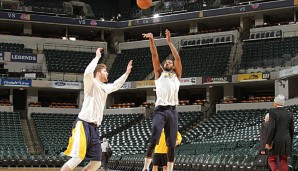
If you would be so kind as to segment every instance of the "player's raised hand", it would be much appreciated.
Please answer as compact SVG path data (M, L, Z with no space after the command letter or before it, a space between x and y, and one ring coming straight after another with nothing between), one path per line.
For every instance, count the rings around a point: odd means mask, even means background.
M132 67L133 60L130 60L127 66L126 74L130 74L131 70L133 66Z
M153 34L151 33L145 33L147 34L144 33L142 34L143 38L147 38L145 39L149 38L153 38Z
M171 32L167 29L165 31L166 39L168 43L171 42L171 38L170 40L171 36Z
M100 48L97 49L96 53L96 57L99 57L100 59L102 52L103 54L103 51L104 49L100 47Z

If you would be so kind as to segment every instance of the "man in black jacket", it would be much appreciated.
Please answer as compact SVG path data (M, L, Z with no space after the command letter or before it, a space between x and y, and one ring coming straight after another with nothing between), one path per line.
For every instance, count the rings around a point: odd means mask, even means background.
M276 170L284 171L288 171L287 157L292 155L292 150L294 129L294 125L293 114L282 107L284 107L285 97L282 95L278 95L274 100L274 109L272 109L269 113L269 127L266 142L266 149L270 150L269 152L269 156L268 161L272 171L278 171ZM277 160L277 158L279 158L280 164L280 169L278 169Z
M268 152L266 152L265 146L266 142L266 138L269 126L269 113L267 113L264 118L264 122L261 124L260 133L260 139L259 154L265 155L263 154L268 154Z

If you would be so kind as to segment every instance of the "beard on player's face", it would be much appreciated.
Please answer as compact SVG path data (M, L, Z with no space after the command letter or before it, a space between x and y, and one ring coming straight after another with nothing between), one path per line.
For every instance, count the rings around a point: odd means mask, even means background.
M168 71L173 71L174 67L173 65L173 61L171 60L166 60L164 64L164 70L170 72Z
M167 66L164 67L164 70L169 72L172 71L173 71L174 67L172 66L167 65Z

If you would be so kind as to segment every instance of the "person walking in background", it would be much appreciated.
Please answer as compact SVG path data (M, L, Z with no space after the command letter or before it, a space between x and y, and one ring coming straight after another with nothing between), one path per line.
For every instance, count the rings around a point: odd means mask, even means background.
M109 144L107 139L105 138L103 138L103 142L101 143L102 153L102 157L103 167L106 171L108 169L107 166L109 158L107 151L107 148L110 147L110 144Z
M153 160L153 170L151 171L158 171L158 167L162 166L163 167L163 171L167 171L167 151L168 149L166 145L166 140L165 136L164 129L163 129L161 134L159 142L155 147L154 155ZM181 144L182 138L181 134L178 131L177 134L176 146Z
M259 150L259 154L266 155L264 154L268 154L268 151L267 153L265 147L266 143L266 139L269 126L269 113L267 113L264 118L264 122L261 124L260 133L260 141Z
M270 150L269 155L268 162L270 166L272 171L288 171L288 167L287 158L292 155L292 150L294 130L294 125L293 114L290 112L284 109L285 97L282 95L278 95L274 100L274 109L272 109L269 113L269 127L266 142L266 146L264 147L268 150ZM280 164L280 169L278 168L277 161L278 157L279 158Z

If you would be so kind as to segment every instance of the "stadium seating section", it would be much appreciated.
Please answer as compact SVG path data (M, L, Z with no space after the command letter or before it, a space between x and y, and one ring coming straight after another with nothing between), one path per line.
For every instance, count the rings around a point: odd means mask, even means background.
M0 106L11 106L11 102L7 99L1 99L0 102Z
M278 67L296 65L298 61L295 57L295 56L298 51L296 47L297 47L298 41L298 37L288 37L283 39L261 40L246 42L244 43L243 48L243 53L241 61L240 68L245 69L249 68L264 67Z
M116 135L112 137L110 141L114 151L119 155L137 154L145 152L147 143L148 143L149 138L151 129L152 119L148 118L139 123L134 125L128 129L123 131ZM200 112L182 112L180 113L179 114L179 131L183 134L189 127L197 125L203 118L203 114Z
M220 111L206 120L202 112L179 112L179 130L183 137L183 143L176 149L176 156L175 169L180 170L236 170L241 171L254 170L253 162L258 149L260 124L263 122L263 118L268 109L259 109L255 110L242 110ZM29 155L27 149L24 139L20 122L20 114L11 112L0 112L1 132L0 167L13 166L60 167L69 158L59 155L66 147L70 133L72 124L78 115L62 114L33 113L32 115L38 135L44 148L44 154L36 155ZM118 115L105 115L101 129L102 136L109 138L114 154L109 165L110 169L125 170L131 168L138 170L143 167L144 154L150 133L152 118L144 119L144 114L120 114ZM293 112L295 121L294 150L294 156L290 159L289 166L295 170L298 165L297 161L298 147L298 105L286 107Z
M128 10L117 9L117 5L115 5L116 1L92 0L80 0L90 5L94 14L94 18L99 19L103 18L109 20L118 15L116 14L121 14L121 19L124 20L136 18L137 13L141 11L137 6L133 6ZM159 7L154 11L160 13L171 13L177 11L177 12L182 11L194 11L205 10L213 8L217 8L221 6L214 5L215 0L195 1L189 3L183 0L177 0L173 1L163 1L158 5ZM66 15L68 10L68 9L63 6L63 1L56 0L50 1L52 0L44 0L40 1L36 0L24 0L22 5L33 8L27 12L33 11L37 13L44 14L53 14ZM152 15L153 9L146 12ZM70 17L73 15L69 15Z
M230 55L232 45L216 45L212 46L207 46L195 47L183 48L180 52L181 59L184 66L188 66L183 68L183 73L182 77L186 77L185 78L189 77L208 76L223 76L225 73L228 62Z
M252 103L267 102L273 102L274 98L274 96L258 96L254 97L250 97L247 99L243 99L239 100L239 99L233 97L229 98L227 98L223 99L222 103L224 104L237 103Z
M184 144L177 148L177 153L174 168L178 170L229 170L250 171L254 170L253 162L258 149L259 135L260 124L263 122L263 116L269 109L259 109L257 110L245 110L223 111L213 115L213 116L198 126L189 126L186 132L182 131ZM122 152L122 157L114 156L113 157L109 168L123 170L131 168L138 170L141 170L143 166L144 154L140 155L135 152L135 155L124 155ZM289 164L293 170L297 169L298 163L297 159L298 149L298 119L298 106L291 106L287 108L294 113L295 122L294 155ZM148 119L143 123L131 130L143 130L139 132L135 135L147 134L139 138L139 140L148 138L150 119ZM127 149L123 148L123 145L118 146L115 150L124 150L127 154L127 150L134 148L136 149L137 143ZM121 141L120 137L124 138L125 133L120 136L117 136L117 142ZM129 142L127 139L122 142Z
M55 50L51 50L45 49L44 52L48 69L49 72L58 72L77 73L84 73L84 71L87 66L95 56L95 54L90 52L81 52L69 51ZM101 62L103 58L101 58L99 62L100 63Z
M116 8L115 4L113 4L114 1L96 0L83 0L83 2L90 5L95 16L95 18L99 19L101 18L108 19L108 20L116 16L117 12L117 8Z
M20 120L20 113L12 112L5 112L1 111L0 114L0 162L1 160L0 165L9 166L9 165L14 166L18 165L17 164L17 160L21 158L22 156L26 156L28 155L27 146L26 146L23 133Z
M34 120L37 131L44 148L45 154L54 155L58 154L64 151L68 143L68 139L71 135L71 131L72 125L77 117L77 113L76 115L66 114L59 114L33 113L32 116ZM104 117L101 128L102 137L109 137L123 130L137 122L144 117L142 114L122 114L120 115L104 115ZM65 125L62 128L61 125ZM50 120L53 122L48 122Z
M128 81L135 81L144 80L148 74L152 72L153 71L152 58L149 48L140 48L136 49L122 50L121 54L118 54L114 62L110 71L109 72L109 81L113 81L115 80L122 75L126 71L127 63L131 60L133 60L133 66L134 68L131 73L127 80ZM170 54L170 50L168 46L158 46L157 48L159 55L160 62L164 61Z
M58 14L64 14L66 13L63 6L63 1L57 0L41 0L43 1L37 0L25 0L23 1L25 6L32 6L32 11L40 13Z
M28 49L24 48L24 44L14 43L0 43L0 52L17 52L28 53L32 53L32 49Z

